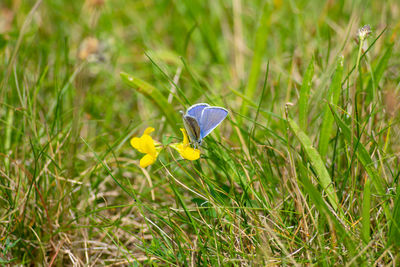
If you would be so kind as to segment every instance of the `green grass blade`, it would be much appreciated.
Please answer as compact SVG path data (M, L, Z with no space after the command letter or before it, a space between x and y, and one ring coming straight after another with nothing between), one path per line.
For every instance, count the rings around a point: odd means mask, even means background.
M380 33L371 43L368 47L362 54L360 58L361 61L372 48L380 37L381 37L386 30L388 28L384 28ZM349 78L352 74L356 68L356 64L354 64L352 68L348 72L346 76L342 82L342 84L346 84L347 81L348 83Z
M135 199L135 196L124 186L115 178L112 172L108 167L98 155L94 150L86 141L86 140L81 137L81 139L90 150L93 154L97 160L101 165L104 169L116 183L119 187L129 195L133 199Z
M156 88L150 84L140 79L128 74L122 71L120 74L123 81L127 84L133 88L138 92L142 94L152 101L166 117L167 120L174 130L176 134L179 134L179 127L174 127L177 125L178 119L177 113L169 102L168 102L166 97Z
M376 92L377 88L385 70L387 69L388 62L391 57L393 49L393 43L391 43L386 50L384 54L378 63L373 73L373 77L369 81L366 89L367 93L367 100L370 101L374 99L376 99Z
M11 108L9 108L8 111L6 129L5 134L4 149L5 154L6 152L7 154L10 149L11 145L12 132L14 117L14 110ZM8 174L10 162L8 157L5 157L5 170Z
M308 106L308 102L310 94L310 91L312 83L312 79L314 72L314 57L309 64L305 73L300 91L299 104L298 103L299 111L299 124L300 128L304 131L306 131L307 124Z
M245 94L248 99L252 100L256 90L261 70L262 59L266 49L267 45L267 41L270 24L270 18L271 14L270 5L266 2L264 5L258 28L255 35L255 43L254 52L253 56L249 75L247 85L245 89ZM247 105L242 105L241 115L246 115L248 110Z
M171 181L171 188L173 191L176 197L176 198L181 205L186 215L190 221L190 225L194 228L193 229L197 235L198 233L197 225L190 212L184 200L181 195L178 191L173 181Z
M177 92L178 93L172 93L174 92L170 91L170 95L171 93L181 105L184 105L184 103L189 103L189 102L181 88L170 78L167 74L153 59L150 55L149 53L145 53L145 54L150 61L155 67L165 78L167 80L171 83L170 84L174 86Z
M207 18L211 17L210 11L205 8L205 4L203 1L191 0L186 0L180 3L181 4L185 5L187 11L195 22L197 27L204 42L205 47L208 49L210 54L215 61L219 62L223 62L223 58L221 52L218 48L218 38L216 34L216 30L212 28L213 26Z
M309 159L311 164L315 171L318 180L321 186L326 193L329 201L335 211L337 211L339 206L338 203L338 199L334 188L333 183L327 170L320 156L315 148L314 148L310 139L299 127L292 119L288 118L288 122L290 127L300 142Z
M361 163L367 173L371 179L373 184L377 191L379 195L383 196L385 195L384 182L379 175L377 171L374 167L373 162L368 152L363 144L359 140L356 136L353 136L354 143L357 145L355 149L357 158ZM341 120L336 112L331 107L331 110L338 125L341 130L343 135L348 143L351 143L351 138L352 140L350 128ZM389 213L390 215L387 205L384 203L383 205L385 214L387 218L390 218Z
M345 228L335 215L329 208L318 190L307 176L302 176L300 180L301 184L302 182L303 187L310 197L312 201L319 211L328 216L335 226L335 228L340 234L344 236L348 236L348 234Z
M324 116L321 128L319 142L318 147L319 153L323 159L326 156L328 148L330 136L331 136L334 119L329 107L329 102L336 106L339 100L341 89L341 83L343 72L343 55L338 59L336 70L334 74L330 88L328 92L328 98L327 96L328 103L326 103L324 110Z
M352 240L352 234L338 219L332 211L331 211L319 192L312 183L307 176L303 176L300 181L302 184L304 189L309 195L311 200L319 211L326 216L333 223L334 229L338 234L340 238L346 246L350 253L351 254L355 254L355 248L354 243ZM321 226L323 225L318 225Z
M388 244L390 245L394 245L398 247L400 247L400 190L400 186L397 186L396 194L396 198L393 210L389 228L388 237Z
M363 194L362 207L362 224L361 235L363 240L365 244L368 244L370 240L370 216L371 196L371 191L370 178L366 177Z

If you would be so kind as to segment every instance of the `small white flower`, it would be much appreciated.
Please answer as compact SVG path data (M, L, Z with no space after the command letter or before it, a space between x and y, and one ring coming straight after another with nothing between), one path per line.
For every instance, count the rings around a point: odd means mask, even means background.
M365 40L366 37L372 32L371 29L370 25L366 25L364 26L358 30L358 36L360 40Z

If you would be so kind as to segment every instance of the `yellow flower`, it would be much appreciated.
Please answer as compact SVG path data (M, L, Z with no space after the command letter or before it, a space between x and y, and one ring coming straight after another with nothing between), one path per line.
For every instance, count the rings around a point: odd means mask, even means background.
M142 136L140 137L133 137L130 141L131 146L136 149L140 152L146 154L146 155L141 158L140 163L140 167L144 168L154 163L156 160L160 150L161 150L160 146L162 146L158 142L153 140L151 136L149 134L154 131L154 128L150 127L148 127L144 132Z
M181 128L180 130L182 131L183 137L183 141L182 143L172 144L171 145L174 149L178 151L183 158L189 160L196 160L200 158L200 150L198 149L193 149L190 145L188 137L186 132L185 129Z

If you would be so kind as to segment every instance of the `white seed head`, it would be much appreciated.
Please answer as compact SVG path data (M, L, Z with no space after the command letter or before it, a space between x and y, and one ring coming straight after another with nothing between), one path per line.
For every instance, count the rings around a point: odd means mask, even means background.
M371 29L370 25L364 25L363 27L358 30L358 36L360 40L363 40L372 32Z

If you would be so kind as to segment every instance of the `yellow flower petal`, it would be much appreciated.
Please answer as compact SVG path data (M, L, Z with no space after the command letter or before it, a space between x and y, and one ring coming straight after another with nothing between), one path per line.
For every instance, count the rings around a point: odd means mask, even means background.
M183 141L182 143L178 143L170 144L170 148L171 147L178 151L181 156L185 159L190 160L196 160L200 158L200 150L198 149L194 149L190 146L188 137L186 132L185 129L182 128L180 129L183 135Z
M162 148L158 147L161 145L157 142L155 142L149 134L150 133L154 131L154 128L150 127L148 127L144 132L144 134L140 137L135 137L130 140L130 143L132 147L136 149L141 153L147 154L140 160L140 165L143 169L144 168L154 163L159 153ZM158 148L156 150L156 144Z
M200 150L191 148L189 145L181 144L178 144L172 148L175 148L184 159L191 160L196 160L200 158Z
M151 136L145 134L140 138L142 151L139 150L140 152L152 155L153 157L156 156L156 151L154 141Z
M181 142L185 145L188 145L189 144L189 140L185 129L184 128L180 128L181 131L183 135L183 142Z
M156 157L151 156L153 155L147 154L145 156L141 158L140 163L140 167L144 168L154 163L156 159Z
M155 155L156 153L155 142L152 138L152 137L146 134L143 134L140 138L136 137L132 138L130 142L131 146L139 151L139 152L149 154Z
M144 135L148 135L155 130L153 127L149 127L145 129L144 134Z
M141 138L135 137L131 139L130 142L131 146L136 149L140 151L139 152L144 153L139 150L141 150L141 143L140 139Z

